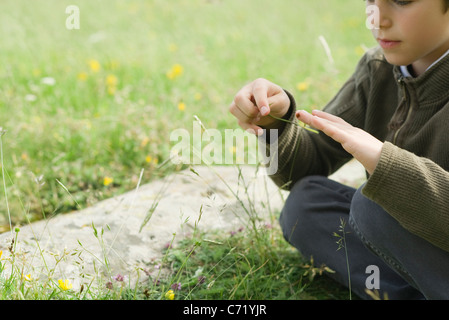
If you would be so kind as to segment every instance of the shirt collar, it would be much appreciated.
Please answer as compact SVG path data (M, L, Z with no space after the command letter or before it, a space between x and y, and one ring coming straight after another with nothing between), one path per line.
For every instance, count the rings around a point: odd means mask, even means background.
M403 76L406 77L413 77L408 69L408 66L400 66L400 70ZM449 50L448 50L437 60L429 66L426 70L427 71L431 68L441 60L449 54Z

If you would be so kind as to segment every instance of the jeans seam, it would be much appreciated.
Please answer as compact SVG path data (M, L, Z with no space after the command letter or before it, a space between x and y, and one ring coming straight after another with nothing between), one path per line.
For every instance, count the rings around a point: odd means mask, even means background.
M412 276L397 262L386 255L369 241L365 238L365 237L359 230L355 222L350 215L349 219L349 223L351 227L355 232L362 242L371 250L389 264L402 273L407 275L412 280Z

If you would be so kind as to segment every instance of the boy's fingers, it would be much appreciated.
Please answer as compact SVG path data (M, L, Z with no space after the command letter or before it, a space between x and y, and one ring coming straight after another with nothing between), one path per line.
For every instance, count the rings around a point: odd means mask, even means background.
M312 115L316 116L323 119L329 120L329 121L345 125L348 123L341 118L326 112L319 110L313 110L312 113Z
M255 135L259 136L263 134L263 129L260 127L256 125L246 122L238 121L239 126L244 130L251 134L255 134Z
M237 116L233 111L238 110L242 113L248 118L255 118L259 114L259 110L258 109L254 104L251 98L251 94L245 94L241 93L243 94L238 94L234 99L234 100L229 109L230 109L231 113Z
M229 109L230 113L232 114L238 119L243 122L251 123L257 121L259 118L259 113L254 105L250 105L252 106L249 108L256 110L256 112L253 112L251 115L246 112L243 111L237 104L233 103L232 103Z
M262 116L265 116L269 114L270 110L268 100L268 86L266 82L267 81L259 80L254 82L252 91L255 103L255 104L259 110Z
M313 120L314 116L307 112L303 110L298 110L300 111L297 111L295 115L296 115L297 119L308 125L312 125Z
M296 113L298 119L303 122L323 132L330 137L336 141L340 143L344 143L351 133L353 128L353 127L348 124L340 118L332 115L326 114L330 116L326 117L319 117L317 113L313 115L305 111L301 110ZM324 115L324 112L321 112L320 115Z
M312 111L312 114L311 114L303 110L301 110L296 113L297 118L305 123L313 126L317 126L317 120L319 119L324 121L320 122L321 126L327 123L330 124L341 127L353 127L341 118L325 112L317 110ZM322 128L316 128L322 131Z

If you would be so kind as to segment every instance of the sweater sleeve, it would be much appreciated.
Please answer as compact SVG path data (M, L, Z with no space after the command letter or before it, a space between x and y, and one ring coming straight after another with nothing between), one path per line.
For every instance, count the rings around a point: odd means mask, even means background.
M385 141L382 151L380 160L375 170L363 188L361 193L380 205L406 229L412 233L449 252L449 215L448 211L449 205L449 173L429 159L418 156Z
M309 175L320 175L327 176L333 173L353 157L344 150L340 144L321 132L319 134L313 133L300 127L295 115L296 105L294 97L286 90L291 102L290 109L288 113L290 122L283 126L276 141L278 150L277 157L277 171L269 176L278 186L288 190L300 179ZM324 111L340 117L357 127L364 127L365 102L366 92L369 87L369 66L364 56L360 61L354 74L350 77L331 101L325 106Z

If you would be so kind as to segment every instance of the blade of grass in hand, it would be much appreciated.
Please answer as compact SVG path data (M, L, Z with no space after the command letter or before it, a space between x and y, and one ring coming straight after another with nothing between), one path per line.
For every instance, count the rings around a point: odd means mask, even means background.
M318 134L319 134L319 131L316 130L309 127L305 125L304 126L302 125L298 122L292 121L274 116L270 114L268 115L274 119L285 122L290 123L294 125L300 126L301 127L313 133Z

